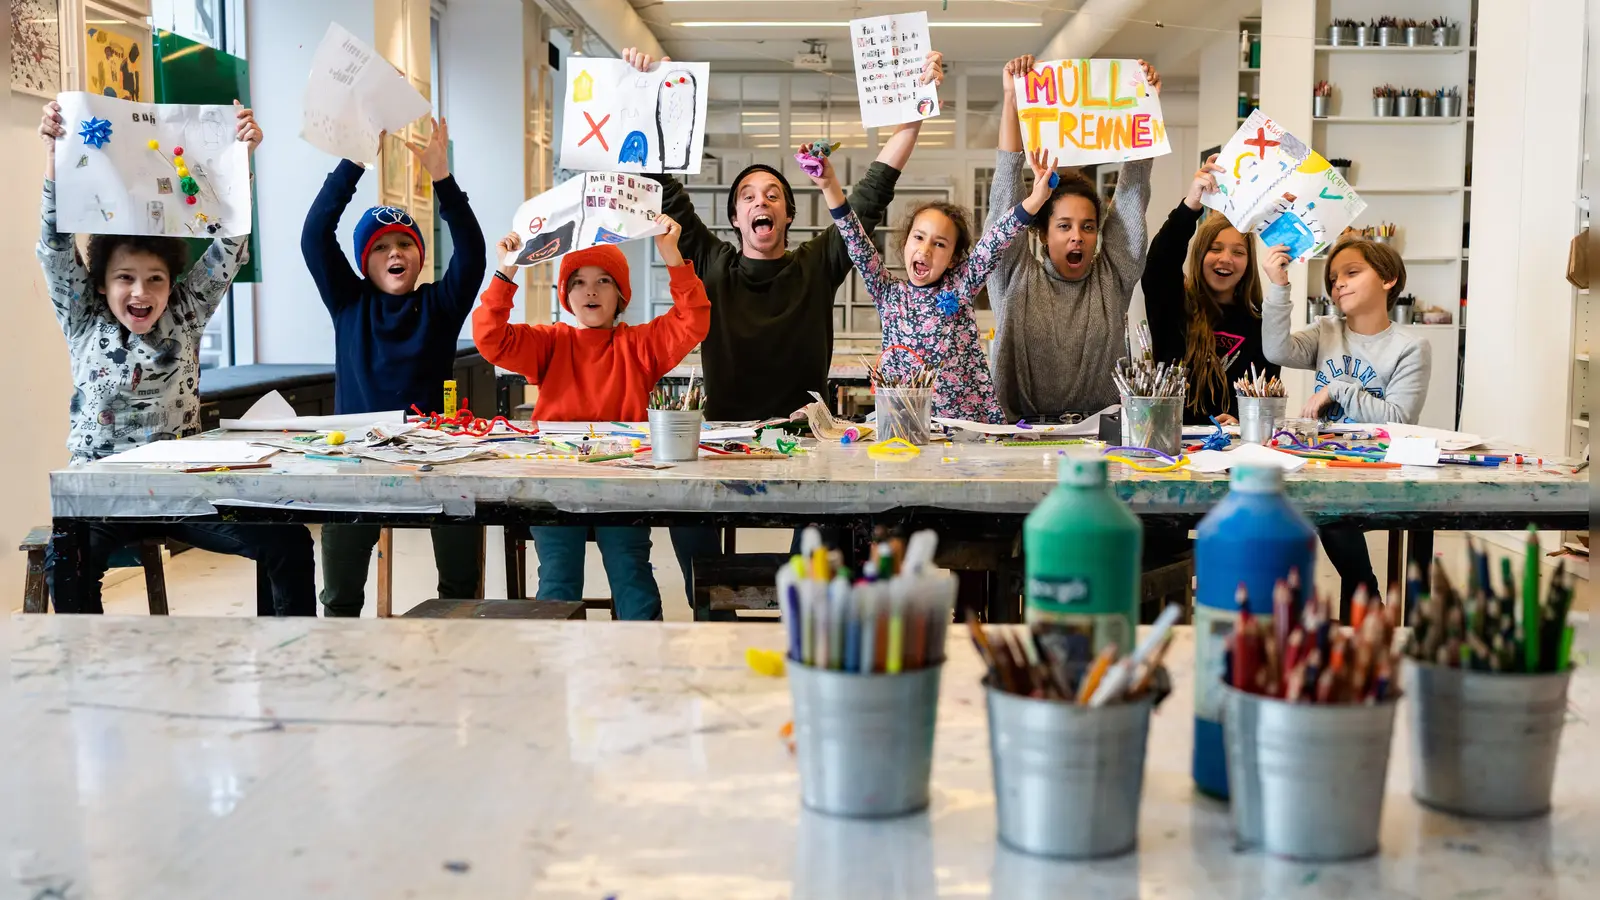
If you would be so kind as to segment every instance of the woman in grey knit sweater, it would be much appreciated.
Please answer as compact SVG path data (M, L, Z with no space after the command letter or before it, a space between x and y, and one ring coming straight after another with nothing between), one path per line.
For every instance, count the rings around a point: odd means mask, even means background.
M994 376L999 402L1009 420L1051 421L1068 414L1089 415L1119 401L1111 376L1116 359L1127 354L1127 311L1143 270L1147 244L1145 214L1150 196L1151 159L1123 162L1109 213L1102 220L1101 202L1091 182L1076 173L1065 174L1031 228L1045 245L1045 259L1036 258L1031 241L1014 241L988 280L988 294L997 319ZM1034 67L1034 57L1024 55L1006 64L997 161L990 192L989 224L1016 207L1029 191L1023 180L1026 166L1013 77ZM1159 73L1141 60L1149 85L1159 92Z

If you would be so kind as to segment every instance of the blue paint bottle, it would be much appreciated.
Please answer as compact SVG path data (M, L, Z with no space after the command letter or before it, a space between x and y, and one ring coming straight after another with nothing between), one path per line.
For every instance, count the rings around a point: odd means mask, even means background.
M1195 710L1193 776L1200 792L1225 800L1228 796L1224 745L1220 716L1220 685L1226 643L1237 619L1236 589L1242 582L1248 591L1251 614L1270 622L1273 611L1273 590L1278 581L1287 579L1291 570L1298 571L1302 595L1312 588L1318 536L1310 521L1286 500L1283 490L1283 470L1276 465L1246 464L1233 467L1229 494L1199 522L1195 546L1196 585L1195 626ZM1304 596L1296 598L1298 608Z

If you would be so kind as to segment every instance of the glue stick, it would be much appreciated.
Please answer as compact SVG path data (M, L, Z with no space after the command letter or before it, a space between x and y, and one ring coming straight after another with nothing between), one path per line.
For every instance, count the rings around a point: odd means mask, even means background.
M443 404L442 415L447 418L455 417L457 410L457 384L455 380L445 380L443 384Z

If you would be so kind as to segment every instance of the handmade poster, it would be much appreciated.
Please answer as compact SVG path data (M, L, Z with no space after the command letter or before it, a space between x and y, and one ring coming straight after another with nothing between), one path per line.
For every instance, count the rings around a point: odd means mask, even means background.
M235 137L236 113L232 106L136 103L80 92L67 92L57 96L66 133L56 141L57 221L62 232L199 237L237 237L251 232L252 208L248 148Z
M1053 155L1057 166L1076 166L1150 158L1171 153L1158 95L1148 87L1142 67L1133 59L1074 59L1035 63L1034 69L1015 78L1015 90L1025 147L1030 152L1043 146Z
M664 229L654 223L661 211L661 185L653 180L623 173L591 173L579 174L550 190L524 202L515 213L512 228L525 239L522 248L502 262L509 265L530 266L556 258L566 253L601 244L617 244L662 233Z
M1257 232L1266 246L1286 245L1293 261L1302 261L1326 249L1367 205L1327 161L1258 108L1223 147L1217 162L1225 171L1215 173L1218 190L1201 195L1203 204L1220 212L1241 232Z
M84 65L88 91L94 94L138 102L152 99L147 82L151 64L149 56L150 33L145 27L124 23L118 16L101 12L92 7L86 7L85 44Z
M927 58L932 47L927 16L924 11L851 20L850 25L862 124L869 129L934 118L940 112L936 85L919 83Z
M564 104L564 122L559 166L576 171L674 173L699 174L705 138L709 63L665 62L646 74L618 59L570 58L565 63L571 67Z
M10 40L11 77L10 90L52 99L61 89L61 38L56 0L10 0L11 21Z
M304 94L301 136L315 147L338 157L369 164L377 160L380 132L401 133L410 123L431 113L432 106L396 68L365 43L337 23L332 23L314 56L311 73Z

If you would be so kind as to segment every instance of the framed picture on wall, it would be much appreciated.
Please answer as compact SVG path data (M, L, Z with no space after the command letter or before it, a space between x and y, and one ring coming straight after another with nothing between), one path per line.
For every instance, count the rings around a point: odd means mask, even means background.
M412 158L412 192L414 200L426 201L431 195L431 177L426 168L419 159ZM432 127L429 119L423 118L409 126L410 140L417 145L426 147L432 135Z
M61 40L57 0L10 0L11 22L11 90L44 98L54 98L61 90Z
M153 102L153 95L150 29L141 17L120 11L114 7L85 2L84 58L85 91L137 102Z
M407 169L410 153L406 147L402 136L388 133L384 138L381 163L383 202L404 205L407 188Z

